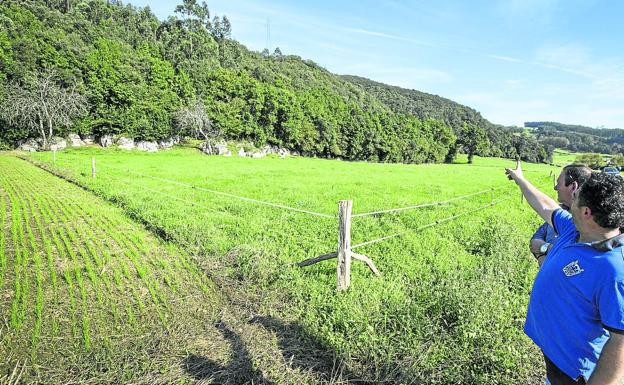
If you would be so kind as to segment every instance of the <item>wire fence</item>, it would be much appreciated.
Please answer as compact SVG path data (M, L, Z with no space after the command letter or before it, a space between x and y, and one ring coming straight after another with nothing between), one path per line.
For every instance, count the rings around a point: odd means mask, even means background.
M476 192L456 197L442 201L414 205L405 207L383 210L372 212L356 214L352 215L352 217L360 217L383 214L413 209L444 205L454 201L460 200L498 190L510 186L506 183L505 186L502 186L490 188Z
M106 164L104 168L105 173L122 183L134 186L140 189L209 211L228 215L238 220L238 216L197 202L137 183L135 179L123 178L114 178L114 173L106 172L106 169L116 170L127 175L134 175L142 178L146 178L172 185L212 194L251 203L309 215L323 218L338 219L339 225L339 252L324 255L322 259L340 255L340 247L344 226L342 215L331 215L277 203L264 201L178 181L147 174ZM484 204L431 222L414 228L408 228L402 231L370 240L350 246L350 251L409 234L415 234L425 230L492 207L512 199L515 195L503 193L504 197L491 200ZM481 195L501 190L505 191L515 188L515 184L508 182L503 185L493 187L436 202L423 203L408 206L355 214L351 215L349 207L348 224L353 217L378 216L382 214L401 212L414 209L446 205L450 203L475 197ZM374 265L368 257L354 253L353 258L364 260L375 271ZM71 162L70 169L75 169L77 165L75 161L63 160L63 163L67 161ZM95 176L95 161L92 159L92 175ZM58 159L54 158L54 168L57 168ZM544 177L549 179L549 184L552 177L552 174ZM537 186L541 189L546 183ZM350 240L350 229L347 236ZM32 157L25 159L32 161ZM350 224L346 227L350 228Z
M408 233L416 233L426 229L458 218L466 215L480 211L498 204L504 201L511 199L511 197L507 197L502 199L488 203L475 209L469 210L459 214L435 221L419 227L415 229L410 229L397 233L361 243L351 246L351 249L354 249L373 244L390 239L404 235Z
M504 198L491 201L488 203L479 207L448 217L420 226L415 229L409 229L390 235L371 240L351 246L351 249L359 248L365 246L373 244L404 235L410 233L417 233L428 228L436 226L476 212L481 211L509 200L513 198L513 196L508 196ZM548 184L543 184L538 187L542 187Z
M242 196L190 184L134 171L126 168L116 167L106 163L105 168L113 169L122 172L167 183L172 185L184 187L192 189L243 201L296 212L307 214L319 217L336 219L338 215L333 215L294 207L278 203L270 202ZM369 212L354 214L351 215L352 218L378 215L415 209L445 205L449 203L470 198L510 187L506 182L504 185L489 188L440 201L417 204L404 207L394 208ZM223 212L198 203L140 185L127 179L122 180L127 183L151 192L165 196L169 198L191 204L212 211ZM55 163L60 161L64 163L68 159L57 159L55 154ZM492 168L495 166L470 166L473 167Z
M125 170L109 165L107 167L127 172L131 174L140 176L160 181L174 185L190 188L197 190L211 193L217 195L225 196L231 198L254 203L288 210L312 215L327 218L335 218L336 216L303 209L296 208L276 203L263 201L251 198L236 195L211 189L209 189L193 185L168 179L135 172L130 170Z
M282 204L260 200L211 189L169 179L138 172L106 164L105 168L108 168L127 173L171 184L172 185L180 186L231 198L272 207L283 209L315 216L327 218L336 219L337 215L327 214L305 209L297 208ZM351 218L370 216L428 207L441 206L456 201L488 193L492 193L496 191L510 186L506 183L503 185L489 188L460 196L455 197L441 201L418 204L402 207L363 213L353 214ZM485 168L491 166L481 166ZM181 199L176 197L176 201ZM153 192L160 193L154 190Z

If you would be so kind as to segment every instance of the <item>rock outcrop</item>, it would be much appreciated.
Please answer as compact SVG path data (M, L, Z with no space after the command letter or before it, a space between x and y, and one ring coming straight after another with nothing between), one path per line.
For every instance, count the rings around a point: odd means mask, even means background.
M35 139L29 138L18 146L18 150L31 152L35 152L39 150L40 149L40 145L39 144Z
M64 138L58 137L52 137L50 140L50 144L49 146L51 151L56 151L65 149L67 146L67 142Z
M78 134L72 134L74 133L67 135L67 142L68 140L70 146L75 147L80 147L84 145L85 145L85 143Z
M231 156L231 153L227 146L227 143L224 141L208 141L202 143L201 148L203 152L209 155L218 155Z
M123 149L130 150L134 149L135 147L134 139L130 138L127 138L122 136L117 139L116 143L118 147L119 148Z
M108 134L104 134L106 135L101 136L99 140L100 145L103 147L109 147L114 144L113 135Z
M136 143L136 148L140 151L150 152L154 152L158 151L158 145L156 142L150 141L140 141Z

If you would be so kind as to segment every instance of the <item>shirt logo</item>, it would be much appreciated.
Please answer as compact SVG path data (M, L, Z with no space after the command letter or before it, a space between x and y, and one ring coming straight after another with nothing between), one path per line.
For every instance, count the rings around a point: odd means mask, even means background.
M577 260L570 263L563 268L563 272L564 272L566 276L570 277L571 276L577 275L583 272L584 271L579 265L579 264L578 260Z

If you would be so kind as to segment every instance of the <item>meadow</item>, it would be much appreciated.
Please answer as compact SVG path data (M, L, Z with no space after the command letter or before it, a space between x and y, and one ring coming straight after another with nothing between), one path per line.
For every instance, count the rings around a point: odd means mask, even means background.
M286 324L298 340L310 341L317 350L280 346L291 355L289 367L312 383L358 378L360 382L488 384L543 383L542 363L539 352L521 332L536 263L527 248L529 236L541 222L522 201L517 187L506 179L503 169L515 163L504 159L475 158L474 164L433 164L423 165L379 164L303 158L251 158L204 156L194 149L182 148L150 154L110 149L83 148L58 152L54 163L51 153L29 154L29 160L60 175L120 207L125 214L189 256L186 271L215 284L238 315L279 336ZM395 234L399 236L360 247L356 252L370 256L382 274L375 278L364 264L353 262L350 290L336 294L336 259L301 268L296 262L336 250L338 200L352 199L354 215L447 200L477 192L481 193L433 206L352 218L353 245ZM552 192L552 173L559 169L547 165L525 164L525 174L536 184ZM229 367L231 383L259 375L239 365ZM271 365L261 376L264 382L286 383L281 369ZM339 363L327 369L310 357L313 350L329 356ZM146 294L157 300L168 284L145 283ZM91 178L91 157L96 157L97 178ZM45 181L36 192L50 198ZM288 208L271 206L238 197L273 203ZM194 286L191 280L179 279L182 287ZM437 221L443 222L419 231L414 230ZM262 367L262 358L251 367ZM94 230L105 226L94 223ZM174 314L185 306L176 306Z

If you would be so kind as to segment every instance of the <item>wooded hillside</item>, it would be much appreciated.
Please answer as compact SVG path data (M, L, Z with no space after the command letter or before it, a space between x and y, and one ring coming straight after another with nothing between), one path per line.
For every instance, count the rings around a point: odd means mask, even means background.
M231 38L231 25L226 16L212 15L205 3L184 0L174 15L163 21L158 20L149 8L134 7L115 0L7 0L0 4L0 146L9 149L29 137L38 137L48 128L58 135L77 133L83 136L124 135L140 140L158 140L197 133L174 120L175 114L189 106L202 106L213 132L227 139L249 140L258 145L272 144L311 155L359 160L414 163L450 161L457 151L481 155L520 157L528 161L545 161L549 156L541 145L529 137L490 123L473 110L443 98L375 83L365 79L336 76L309 60L276 52L252 52ZM49 87L49 95L72 100L71 109L58 109L55 118L44 117L45 101L29 103L29 95L41 94L42 83Z
M545 146L564 149L574 152L587 152L618 155L624 153L624 129L618 129L594 128L578 125L573 125L545 121L543 122L525 122L525 126L534 130L535 137Z

